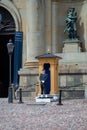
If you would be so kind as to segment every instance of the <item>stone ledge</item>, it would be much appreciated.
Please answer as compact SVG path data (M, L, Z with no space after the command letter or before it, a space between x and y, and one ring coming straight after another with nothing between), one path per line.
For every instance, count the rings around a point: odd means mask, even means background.
M30 69L26 68L26 70L24 67L22 70L21 68L18 72L19 75L23 76L34 75L38 75L38 70L36 69Z
M38 62L26 62L24 66L26 67L24 68L38 68L39 65Z
M66 43L70 45L72 43L79 43L77 44L81 43L81 41L77 39L65 39L67 40L63 41L63 43Z
M59 75L76 75L74 74L78 75L83 74L87 75L87 70L80 70L82 71L76 70L69 70L71 71L63 70L59 70Z
M87 56L87 52L82 52L78 53L56 53L56 55L62 57L62 59L60 61L60 65L75 65L78 64L76 65L80 64L83 65L83 63L86 64L86 68L87 66L87 61L86 60Z

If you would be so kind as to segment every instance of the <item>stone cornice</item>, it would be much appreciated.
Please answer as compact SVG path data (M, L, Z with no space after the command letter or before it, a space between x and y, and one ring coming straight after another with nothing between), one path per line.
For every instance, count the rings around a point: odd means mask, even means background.
M87 1L87 0L61 0L63 1L59 0L52 0L52 2L63 2L61 3L66 2L70 2L68 3L73 2L80 2Z

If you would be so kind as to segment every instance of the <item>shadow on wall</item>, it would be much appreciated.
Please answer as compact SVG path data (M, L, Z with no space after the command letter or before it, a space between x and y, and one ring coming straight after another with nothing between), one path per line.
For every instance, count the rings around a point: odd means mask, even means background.
M78 30L77 30L80 37L80 39L82 42L81 46L82 44L82 51L85 52L87 51L87 3L86 1L83 5L82 3L80 10L79 8L79 13L77 27L78 25Z
M81 18L79 18L78 22L79 20L77 33L79 38L79 39L81 42L81 46L82 50L80 51L85 52L86 50L85 45L84 32L84 23L81 23L81 26L80 23Z

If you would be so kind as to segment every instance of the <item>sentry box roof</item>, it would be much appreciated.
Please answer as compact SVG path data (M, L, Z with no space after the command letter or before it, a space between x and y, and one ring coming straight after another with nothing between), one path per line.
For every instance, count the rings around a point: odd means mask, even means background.
M34 57L38 59L41 58L57 58L62 59L62 58L52 53L47 53L45 54L44 54Z

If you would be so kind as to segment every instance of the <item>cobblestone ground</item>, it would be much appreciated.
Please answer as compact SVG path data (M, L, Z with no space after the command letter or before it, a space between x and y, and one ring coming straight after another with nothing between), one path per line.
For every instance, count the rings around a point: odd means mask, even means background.
M17 100L16 100L12 103L8 103L8 100L6 99L0 99L0 130L87 130L87 99L80 99L68 100L64 100L62 101L63 105L60 106L56 104L58 103L56 102L47 103L46 105L42 104L37 104L36 105L35 100L25 100L23 104L19 104Z

